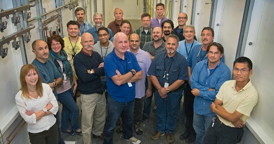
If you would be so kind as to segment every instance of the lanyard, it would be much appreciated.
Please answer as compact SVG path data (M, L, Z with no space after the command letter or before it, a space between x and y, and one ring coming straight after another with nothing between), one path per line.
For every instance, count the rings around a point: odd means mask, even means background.
M198 62L204 59L205 59L206 55L206 53L203 57L202 54L201 50L202 52L202 47L201 47L196 57L197 61Z
M69 41L72 48L72 54L73 52L72 57L73 58L74 57L76 53L75 50L76 45L78 41L79 36L78 38L77 36L77 41L76 41L74 46L73 46L71 41L69 36Z
M164 60L164 74L163 78L167 80L165 81L168 81L169 73L174 60L175 59L170 59L172 60L167 71L166 66L166 57Z
M190 52L192 49L194 42L194 40L192 43L189 50L187 49L186 40L185 43L185 47L187 55L188 57L190 53Z
M107 48L106 48L104 56L103 57L103 53L102 49L103 49L101 46L100 44L101 54L101 55L103 59L103 62L107 54L108 50L109 47L107 45Z

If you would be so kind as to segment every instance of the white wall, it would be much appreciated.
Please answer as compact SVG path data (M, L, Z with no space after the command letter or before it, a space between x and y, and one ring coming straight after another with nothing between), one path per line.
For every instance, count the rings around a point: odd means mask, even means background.
M274 131L274 123L273 125L274 117L273 112L274 106L273 101L274 75L273 77L274 69L273 64L274 58L273 56L274 52L273 45L274 39L273 35L274 31L273 27L274 23L274 19L273 15L274 11L274 4L272 0L255 0L255 2L250 25L247 41L245 47L245 52L244 54L252 59L254 66L254 70L252 80L259 93L259 101L255 109L252 114L250 121L248 121L248 127L258 139L262 143L274 143L274 139L273 135ZM253 45L248 45L249 41L253 43Z
M197 39L200 40L200 36L199 38L202 29L205 27L209 26L210 13L211 9L211 0L196 0L196 5L194 10L193 8L194 14L193 16L194 20L194 24L193 24L195 27Z
M216 13L220 13L222 14L217 16L219 17L216 17L216 21L214 23L215 36L214 40L222 44L224 48L225 60L225 62L230 69L232 69L233 62L235 58L238 43L241 26L242 21L243 17L245 2L245 0L223 0L222 5L218 5ZM216 25L219 24L219 26Z

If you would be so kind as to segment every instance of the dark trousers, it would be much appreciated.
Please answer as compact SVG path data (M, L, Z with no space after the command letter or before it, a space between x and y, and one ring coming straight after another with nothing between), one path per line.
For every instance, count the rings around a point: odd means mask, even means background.
M193 108L194 98L195 98L193 94L191 92L191 88L188 82L187 81L184 85L184 98L183 109L186 117L185 126L185 130L184 134L188 136L195 136L195 132L193 126L193 110L194 112Z
M58 131L57 122L48 130L46 130L42 132L38 133L29 133L29 137L31 144L58 144Z
M119 102L115 100L110 96L108 98L107 112L107 116L105 125L104 130L104 140L103 144L113 144L113 136L114 130L116 126L116 123L121 116L122 118L123 137L123 139L128 139L132 137L133 135L133 122L134 104L134 100L127 102Z
M142 122L143 118L143 113L144 101L144 97L142 98L138 99L140 98L135 98L134 114L134 122L135 124L138 123Z
M203 144L236 144L240 142L243 135L243 128L236 128L227 126L221 122L217 117L214 122L214 126L212 123L208 128L204 138Z

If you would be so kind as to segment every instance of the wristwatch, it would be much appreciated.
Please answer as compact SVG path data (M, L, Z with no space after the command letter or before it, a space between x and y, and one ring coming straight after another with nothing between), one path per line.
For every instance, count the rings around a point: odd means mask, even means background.
M41 109L46 113L49 111L45 108Z
M129 71L131 72L133 76L136 74L136 71L134 70Z

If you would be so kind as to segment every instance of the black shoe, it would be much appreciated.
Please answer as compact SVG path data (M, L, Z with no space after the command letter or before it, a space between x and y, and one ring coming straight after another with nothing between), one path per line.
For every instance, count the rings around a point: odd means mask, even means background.
M118 133L122 133L123 131L123 130L122 126L117 126L116 131Z
M184 141L187 143L194 143L195 141L196 135L191 135Z
M184 133L180 135L179 139L181 140L185 140L188 139L189 135L190 137L190 133L188 132L184 132Z
M94 135L93 133L93 138L102 139L103 140L104 139L103 135Z
M135 131L137 135L142 135L143 134L143 130L139 128L138 127Z

